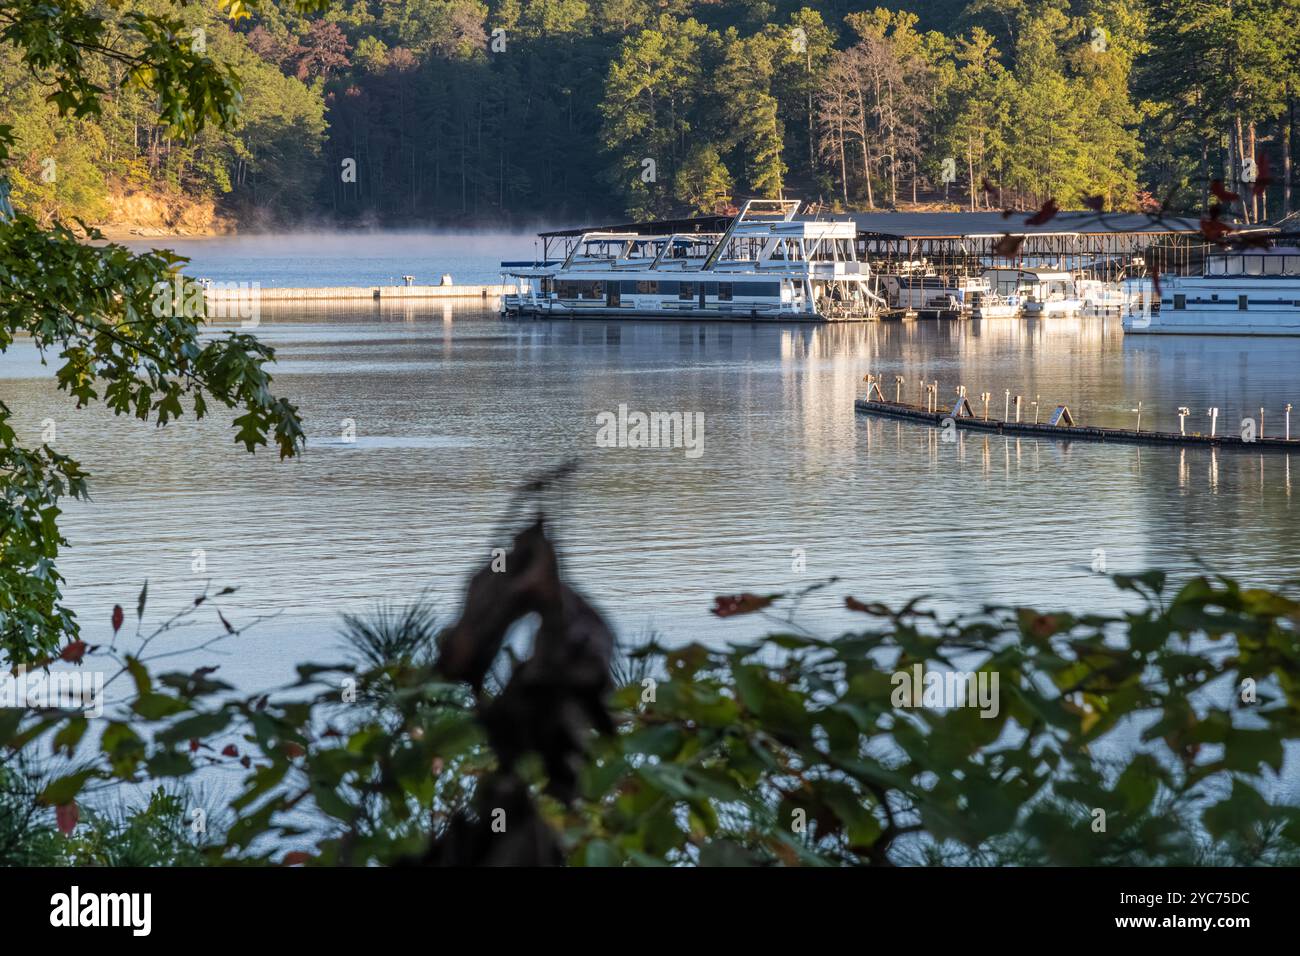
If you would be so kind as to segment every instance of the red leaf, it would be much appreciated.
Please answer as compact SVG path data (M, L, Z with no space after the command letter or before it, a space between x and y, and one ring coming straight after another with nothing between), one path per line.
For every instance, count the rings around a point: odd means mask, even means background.
M1201 232L1209 242L1220 243L1225 235L1233 231L1233 227L1226 223L1221 222L1216 218L1207 219L1203 218L1200 222L1201 228Z
M222 755L228 757L238 757L238 751L234 744L227 744L222 751Z
M111 621L114 635L118 632L124 620L124 613L121 605L115 605L112 614Z
M780 595L759 596L748 593L744 593L740 595L715 597L715 606L710 612L719 617L726 617L754 612L770 606Z
M250 767L251 763L251 758L246 755L239 759L241 764L246 769Z
M282 865L286 866L303 865L309 862L312 858L308 853L301 851L294 851L286 853L282 860Z
M1230 204L1240 200L1240 196L1234 192L1230 192L1226 190L1222 181L1217 179L1211 182L1210 187L1211 192L1221 203Z
M1009 234L1003 236L994 246L993 252L998 256L1006 258L1014 258L1018 253L1025 240L1025 236L1014 236Z
M1032 226L1040 226L1045 224L1055 217L1059 213L1059 208L1053 199L1048 199L1043 205L1038 212L1026 220L1026 224Z
M1038 614L1033 616L1029 623L1029 630L1036 636L1042 638L1050 637L1058 632L1059 626L1058 620L1055 616Z
M190 739L189 746L190 752L197 752L200 747L200 741L196 738Z
M60 805L56 808L56 818L58 829L66 836L70 836L75 828L79 820L79 809L75 800L68 803Z
M80 663L85 655L87 646L84 641L77 640L70 643L63 648L60 654L61 659L66 662L76 663Z
M1256 179L1252 187L1253 195L1257 198L1263 196L1267 188L1273 181L1270 174L1270 162L1266 153L1257 153L1256 158Z

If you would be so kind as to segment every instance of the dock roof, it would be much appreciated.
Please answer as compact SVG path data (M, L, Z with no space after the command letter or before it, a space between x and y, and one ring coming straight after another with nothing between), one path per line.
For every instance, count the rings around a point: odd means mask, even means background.
M1015 235L1171 234L1199 232L1201 226L1197 220L1175 217L1154 218L1143 214L1107 213L1099 214L1090 210L1065 210L1041 226L1030 226L1026 222L1033 212L1017 212L1007 217L1001 212L861 212L795 217L799 220L852 218L861 236L888 239L953 239ZM709 215L670 219L597 225L539 232L539 237L546 239L579 237L588 232L617 232L653 235L684 233L723 232L731 222L731 216Z
M1044 224L1035 226L1026 224L1033 212L1018 212L1006 217L1001 211L983 212L858 212L849 214L856 223L860 234L893 239L954 239L1011 235L1039 236L1056 235L1143 234L1194 233L1201 229L1198 221L1175 217L1154 218L1145 214L1099 213L1089 210L1063 210Z

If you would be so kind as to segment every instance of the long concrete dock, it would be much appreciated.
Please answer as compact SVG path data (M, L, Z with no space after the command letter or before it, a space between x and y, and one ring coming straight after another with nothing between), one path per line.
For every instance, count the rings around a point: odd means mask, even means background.
M285 288L274 287L240 288L223 287L215 284L205 290L205 297L211 301L246 301L253 297L262 302L284 301L289 302L340 300L476 299L495 298L515 291L515 285L487 284L339 287Z

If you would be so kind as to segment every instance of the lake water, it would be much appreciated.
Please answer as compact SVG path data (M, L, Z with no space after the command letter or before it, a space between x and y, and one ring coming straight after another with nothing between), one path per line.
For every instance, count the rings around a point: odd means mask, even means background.
M1197 561L1262 584L1294 578L1300 552L1293 516L1292 463L1283 456L963 436L946 444L934 429L855 415L863 374L904 375L907 395L937 378L942 394L993 392L993 413L1001 414L1005 388L1047 409L1065 401L1082 423L1132 426L1141 401L1144 427L1177 429L1176 407L1190 406L1189 429L1208 430L1207 408L1218 406L1223 431L1265 408L1265 432L1280 433L1286 402L1296 402L1300 340L1123 337L1116 318L810 326L671 322L506 320L477 303L263 308L258 334L278 349L275 388L299 404L311 439L298 462L242 453L223 419L155 427L93 409L77 411L21 343L0 359L0 397L14 410L20 435L36 442L46 418L58 429L54 447L79 457L94 476L92 503L69 503L64 526L71 545L59 564L90 641L106 638L112 604L130 607L146 578L155 613L179 609L204 586L236 586L231 619L279 613L216 657L226 677L251 690L287 679L295 662L337 659L337 616L426 591L452 615L467 575L501 545L498 522L521 478L577 455L582 464L554 511L568 571L630 642L654 628L673 641L750 638L765 623L756 617L720 621L708 613L716 594L791 591L833 575L841 581L803 601L799 621L830 635L858 623L841 608L844 594L896 603L925 592L946 610L1006 601L1081 609L1118 608L1119 594L1091 569L1102 557L1110 570L1193 569ZM262 240L215 245L194 275L277 284L334 284L340 277L303 265L299 249ZM702 413L703 451L597 447L597 416L622 405L633 411ZM495 257L446 239L431 243L428 269L491 277ZM354 258L375 275L401 266L391 250L352 240ZM343 441L346 420L355 424L355 442Z

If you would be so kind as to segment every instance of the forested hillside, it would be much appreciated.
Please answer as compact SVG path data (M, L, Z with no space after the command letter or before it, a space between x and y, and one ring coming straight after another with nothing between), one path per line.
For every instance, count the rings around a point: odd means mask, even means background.
M245 228L293 223L452 225L677 213L708 209L749 196L789 195L857 209L944 202L958 208L1103 203L1108 208L1202 209L1214 178L1249 197L1247 217L1276 220L1291 209L1293 115L1300 77L1300 0L942 0L906 8L750 0L342 0L325 18L303 19L276 3L233 23L218 0L175 8L161 0L123 0L110 6L114 17L168 9L185 22L173 42L192 44L239 75L245 104L236 128L180 143L122 63L99 78L110 94L103 116L61 120L42 80L19 66L13 48L0 42L0 123L14 126L16 161L6 169L16 204L47 220L79 216L93 222L130 221L142 210L199 231L225 220Z

